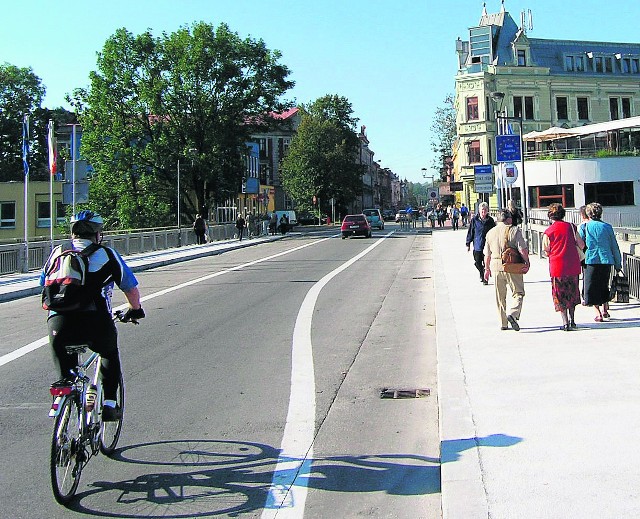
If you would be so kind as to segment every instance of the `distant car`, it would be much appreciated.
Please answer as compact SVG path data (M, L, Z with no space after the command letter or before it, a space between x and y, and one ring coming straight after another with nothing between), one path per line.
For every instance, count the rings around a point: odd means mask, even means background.
M375 227L381 230L385 229L384 228L384 221L381 213L379 209L364 209L363 212L369 222L371 227Z
M350 236L358 236L371 237L371 227L365 215L363 214L358 214L354 215L346 215L342 222L341 228L342 240Z
M388 221L394 220L395 216L395 212L393 210L389 209L382 211L383 220Z
M401 221L407 220L407 214L406 210L400 210L396 213L395 218L395 222L397 223Z
M307 211L297 212L297 220L298 224L303 225L318 225L320 221L320 224L324 224L327 222L326 215L322 214L320 220L318 218L318 214Z

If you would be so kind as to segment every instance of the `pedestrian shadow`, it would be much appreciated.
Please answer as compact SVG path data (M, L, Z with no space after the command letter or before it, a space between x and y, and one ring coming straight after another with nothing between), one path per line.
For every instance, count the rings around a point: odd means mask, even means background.
M485 437L475 437L462 439L446 440L441 442L441 464L448 463L459 460L461 452L480 447L494 447L501 448L510 447L523 441L523 438L519 437L502 434L493 434Z
M289 486L272 488L272 481L288 481L294 486L331 492L378 493L389 495L417 495L436 494L440 492L440 459L410 454L372 454L317 457L312 460L282 458L279 450L268 445L250 442L227 440L168 440L127 446L117 450L112 458L122 464L120 469L112 469L111 473L124 473L131 476L110 481L98 480L85 482L87 490L79 492L69 508L83 514L103 517L140 518L170 517L179 518L216 517L232 517L255 513L266 508L279 508L289 494ZM283 468L274 473L279 463L284 463ZM105 470L99 473L105 479Z

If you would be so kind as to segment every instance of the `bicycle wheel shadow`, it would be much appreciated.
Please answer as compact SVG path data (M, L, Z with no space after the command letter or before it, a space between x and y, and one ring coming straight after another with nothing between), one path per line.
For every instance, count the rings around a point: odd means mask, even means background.
M117 450L111 459L130 465L121 469L130 478L112 482L104 481L84 482L90 489L79 493L69 508L81 513L104 517L137 518L171 517L184 518L236 516L275 506L270 501L270 490L280 450L264 444L230 440L188 440L184 439L153 442L128 446ZM414 455L389 454L354 456L334 456L314 458L311 465L292 458L303 468L295 479L295 485L327 491L352 492L381 492L394 495L420 495L440 492L440 459Z

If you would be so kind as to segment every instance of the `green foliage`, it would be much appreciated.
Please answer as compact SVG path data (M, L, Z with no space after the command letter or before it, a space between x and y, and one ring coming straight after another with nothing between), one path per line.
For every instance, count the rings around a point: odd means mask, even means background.
M443 166L445 157L451 156L453 145L457 135L456 118L456 114L453 95L450 94L445 97L443 106L436 109L431 127L432 135L431 145L432 151L436 154L432 163L432 168L439 173Z
M97 172L91 185L91 199L114 225L125 228L175 224L177 173L177 165L180 160L181 206L191 218L204 205L222 201L237 194L244 169L242 155L252 132L266 124L264 114L283 109L279 97L294 85L286 79L290 71L279 62L279 51L270 51L262 40L242 39L225 24L216 27L200 22L156 38L149 31L136 36L121 28L106 41L97 61L98 70L90 73L90 88L76 90L70 102L76 107L83 127L83 153Z
M346 98L335 95L326 95L307 105L301 107L301 121L296 134L292 139L288 154L283 161L280 174L282 184L286 192L303 206L309 204L314 195L325 201L334 198L337 205L348 205L362 189L361 177L365 168L358 161L359 140L355 130L357 119L353 117L353 111L350 103Z

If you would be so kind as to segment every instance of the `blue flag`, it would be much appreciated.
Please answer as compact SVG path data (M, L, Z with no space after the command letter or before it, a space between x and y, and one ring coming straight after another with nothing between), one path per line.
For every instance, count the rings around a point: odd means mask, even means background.
M22 155L24 171L25 177L28 177L29 173L28 155L29 151L29 119L28 115L24 115L23 122L23 146Z

